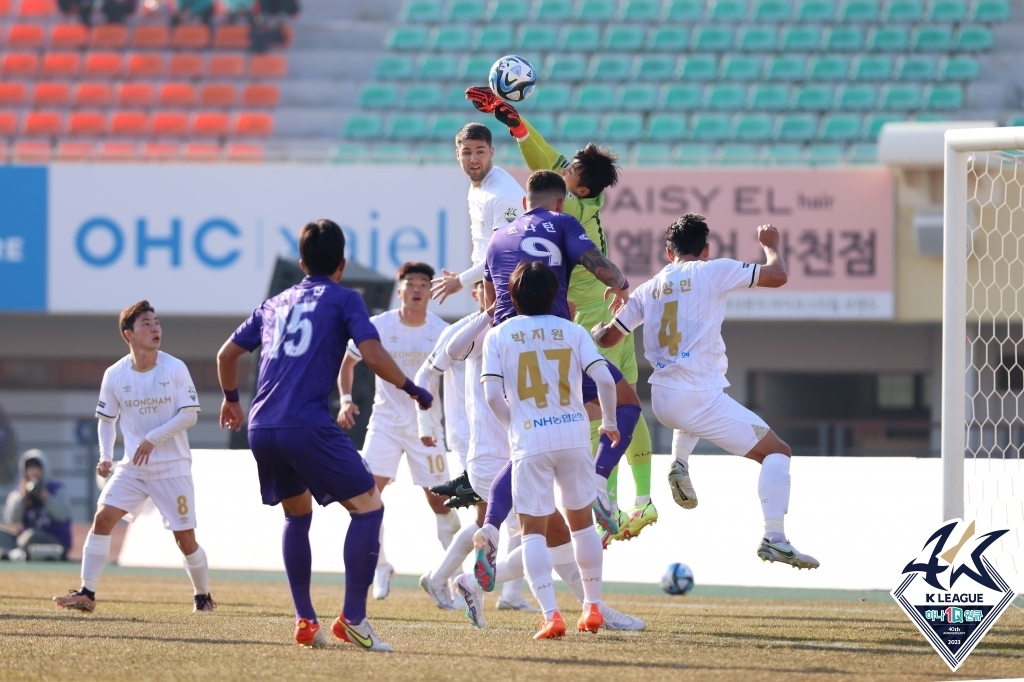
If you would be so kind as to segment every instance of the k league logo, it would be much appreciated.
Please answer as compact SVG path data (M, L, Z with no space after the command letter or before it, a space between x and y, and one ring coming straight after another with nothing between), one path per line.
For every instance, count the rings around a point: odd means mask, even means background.
M890 594L952 670L956 671L1016 596L1008 584L984 555L987 549L1009 530L994 530L976 537L974 521L967 525L959 518L948 522L930 536L918 556L907 564L903 571L904 579Z

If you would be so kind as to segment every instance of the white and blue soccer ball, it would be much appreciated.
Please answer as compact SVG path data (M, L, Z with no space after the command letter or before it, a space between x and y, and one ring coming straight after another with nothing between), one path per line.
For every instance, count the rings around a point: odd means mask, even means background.
M491 89L498 97L511 102L521 102L528 98L535 88L537 79L534 67L525 58L515 55L509 55L501 58L492 65L489 75L489 84Z
M661 586L663 591L671 595L684 595L691 591L694 586L694 576L690 567L682 563L672 563L668 568L661 581Z

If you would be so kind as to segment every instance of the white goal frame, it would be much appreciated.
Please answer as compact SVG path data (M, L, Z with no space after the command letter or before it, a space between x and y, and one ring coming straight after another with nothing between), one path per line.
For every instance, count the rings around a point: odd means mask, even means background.
M973 152L1007 151L1024 149L1024 127L957 129L945 131L943 235L943 290L941 424L941 448L943 484L942 510L943 520L963 517L965 508L964 491L964 475L966 440L965 425L966 363L965 324L967 312L968 202L968 157Z

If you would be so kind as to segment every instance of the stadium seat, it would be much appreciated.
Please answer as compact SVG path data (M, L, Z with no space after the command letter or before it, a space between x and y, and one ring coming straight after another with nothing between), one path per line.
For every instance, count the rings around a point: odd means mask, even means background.
M966 0L931 0L928 7L927 14L927 19L933 22L950 23L955 23L965 20L967 16L967 4Z
M431 30L427 45L431 49L446 52L463 52L470 50L472 39L472 32L470 26L459 25L438 26Z
M19 107L25 104L27 97L27 88L25 84L21 82L0 82L0 107Z
M226 53L224 54L211 54L208 60L206 76L214 78L242 78L245 74L245 56L240 53ZM283 64L261 61L257 61L261 57L266 57L271 55L254 55L250 63L249 76L254 78L269 77L276 77L259 75L263 70L262 65L266 66L268 71L275 72Z
M541 136L546 138L553 137L556 131L555 115L544 113L539 113L530 117L529 122ZM504 128L497 133L503 134ZM495 130L492 126L492 134Z
M679 114L655 113L649 116L644 134L646 140L670 142L685 139L687 130L685 117Z
M48 141L30 140L18 140L14 143L11 155L13 161L23 163L46 163L50 161L52 157L52 147Z
M599 129L599 118L593 114L577 113L567 113L559 116L556 125L556 135L563 140L593 139L597 136Z
M865 46L869 51L880 52L902 52L908 47L909 33L906 27L902 25L890 25L871 28L868 33Z
M87 81L78 83L74 87L72 97L74 106L81 108L93 107L105 109L110 107L113 101L113 89L110 83L102 82Z
M428 29L421 26L402 25L392 28L387 35L385 39L385 45L388 49L405 51L418 50L426 48L429 35Z
M730 49L733 43L733 31L731 27L723 25L699 25L694 27L690 40L690 48L696 51L713 52L721 52Z
M987 23L1005 22L1010 16L1010 6L1008 0L974 0L970 8L969 15L970 20Z
M620 109L646 112L656 108L658 99L658 91L656 85L644 83L631 83L619 87L616 93L616 106Z
M358 143L342 143L331 146L329 153L331 163L346 163L365 162L371 154L369 148L366 144Z
M199 78L203 75L204 65L203 55L196 53L171 53L169 62L167 74L169 78L184 79L195 79Z
M838 86L835 94L834 107L843 110L869 110L875 108L877 97L877 90L874 85L864 84L853 85L847 84Z
M836 11L832 0L797 0L795 11L795 17L799 22L826 23L832 21L835 15Z
M5 35L6 48L23 49L38 49L42 48L44 41L44 30L42 25L34 24L24 24L17 23L8 25Z
M153 106L156 98L154 85L149 82L125 82L119 84L115 90L116 106L124 108L148 108Z
M250 57L248 68L248 77L266 79L272 78L279 79L287 76L288 68L288 63L287 59L284 55L276 54L255 54ZM242 60L244 68L244 58L240 55L235 55ZM220 55L214 55L211 59L217 57Z
M681 52L686 50L689 44L689 30L685 27L669 25L667 26L657 26L652 28L648 33L647 44L647 48L654 51L671 52Z
M937 72L937 60L933 57L926 55L906 55L898 58L895 67L895 79L901 81L930 81L934 79Z
M36 53L26 52L4 52L0 58L0 74L6 77L23 78L31 78L35 77L39 69L39 58Z
M442 88L436 83L420 83L416 82L406 86L401 99L401 108L409 110L439 110L442 106Z
M760 57L745 55L727 55L722 58L720 65L719 74L720 80L733 81L753 81L758 79L762 69L762 61Z
M18 13L21 17L35 17L40 18L49 17L57 14L57 8L55 0L21 0Z
M632 70L632 60L630 56L619 54L598 54L591 58L588 71L587 78L602 82L613 82L629 80Z
M97 137L103 135L106 130L106 115L101 111L76 111L69 114L67 131L70 136L83 137Z
M807 69L807 59L802 55L782 55L768 57L765 63L763 71L763 78L770 81L798 81L803 80Z
M588 52L597 50L600 46L600 31L597 25L570 25L562 28L559 35L557 47L561 50L568 51L584 51Z
M546 78L555 81L579 81L585 78L587 66L586 60L582 55L574 54L560 54L556 53L548 56L545 62L544 71Z
M56 160L66 162L87 161L92 160L95 154L95 143L91 142L60 141L57 146L55 156Z
M767 25L748 25L740 27L736 34L735 43L736 49L748 52L767 52L773 50L778 40L778 33L775 26Z
M707 18L712 21L733 23L741 21L746 18L748 11L748 4L743 0L710 0L707 10Z
M893 72L893 63L891 57L878 55L860 55L853 58L851 65L850 79L856 81L889 81Z
M877 163L877 148L875 144L867 143L859 143L848 146L845 159L847 163L858 165L863 164L872 165Z
M685 84L672 84L663 86L659 94L659 101L661 108L671 111L682 111L695 109L700 106L702 98L702 89L699 85Z
M874 141L877 137L883 125L890 122L899 122L905 120L905 116L894 114L869 113L865 116L861 132L861 138L867 140Z
M466 85L460 83L449 87L444 90L442 108L468 113L465 109L469 106L472 112L472 107L465 98ZM541 90L534 95L534 100L538 97Z
M952 28L947 25L919 25L912 30L910 38L910 46L912 50L920 52L944 52L949 51L952 41Z
M234 116L231 134L240 137L267 137L272 133L273 127L273 117L271 114L262 112L239 112Z
M198 97L200 106L212 108L228 108L234 106L237 100L237 94L235 84L227 82L209 82L201 84ZM247 86L246 90L254 88L276 88L276 86L256 83ZM242 103L246 106L275 106L273 105L262 105L250 100L246 100Z
M720 165L727 166L747 165L751 166L757 164L758 156L758 149L755 145L745 144L723 144L717 148L714 158L716 163Z
M806 84L795 88L792 94L791 107L796 110L814 111L830 109L834 91L832 85L820 84Z
M178 159L180 155L180 148L177 143L161 142L147 142L142 145L139 153L141 160L151 162L164 162Z
M530 7L529 0L495 0L491 5L487 17L491 22L520 22L524 20L528 17Z
M397 106L399 95L398 87L385 83L371 83L364 85L359 94L357 102L360 108L367 109L391 109Z
M653 22L658 20L661 14L661 0L623 0L620 7L619 18L627 22Z
M703 99L704 104L708 109L719 110L735 110L743 108L744 102L747 94L745 86L737 84L714 84L706 86Z
M126 26L122 24L102 24L93 26L90 30L89 39L89 47L92 49L99 49L120 50L126 48L128 41L128 31Z
M839 114L828 114L823 117L819 124L817 136L820 140L835 142L842 141L851 141L859 138L863 119L861 115L843 113Z
M615 103L614 90L612 86L596 83L586 83L576 88L573 98L573 108L582 111L606 111L612 109Z
M963 25L956 30L953 40L953 50L961 52L982 52L991 50L994 43L994 38L991 29L983 26L975 25Z
M74 52L48 52L43 55L42 67L40 74L42 77L53 78L73 78L79 75L81 71L81 58L79 54Z
M776 117L773 129L773 137L779 141L800 142L812 140L817 130L817 116L812 114L781 114Z
M55 24L50 28L49 43L50 49L82 49L87 45L89 34L87 28L80 24Z
M858 26L834 26L825 28L822 37L822 49L828 52L852 52L861 51L864 40L863 29Z
M693 140L703 142L718 141L728 139L730 132L730 120L728 116L723 114L697 113L690 118L688 137Z
M821 46L821 30L818 26L796 25L782 27L780 34L778 44L780 50L784 52L805 52L816 51Z
M533 18L539 21L564 21L572 18L573 0L537 0L534 7L534 13Z
M731 122L730 135L732 139L750 142L764 141L770 139L773 121L771 116L767 114L754 114L748 113L734 115Z
M410 22L429 23L436 22L440 20L442 16L442 4L441 0L407 0L403 7L399 16L401 20Z
M888 0L883 10L882 19L884 22L895 23L915 23L922 20L924 15L924 9L922 0Z
M189 123L189 130L192 136L197 137L227 137L230 127L230 121L227 113L218 111L200 111L192 114Z
M686 144L678 145L673 149L672 158L675 165L692 166L707 165L712 161L715 151L714 145L700 143L698 144Z
M673 23L688 23L693 22L702 18L704 14L704 2L701 0L666 0L663 15L666 21Z
M849 69L849 60L846 56L832 55L824 55L811 58L808 65L808 79L819 81L834 82L846 80Z
M843 0L840 6L838 15L841 20L845 22L872 23L877 23L879 19L879 8L877 0Z
M126 75L132 78L158 78L162 76L164 72L164 55L157 53L132 53L127 56Z
M213 162L220 161L222 154L222 150L220 145L215 143L199 143L191 142L183 145L180 154L182 160L192 163Z
M18 115L16 111L8 110L0 110L0 137L8 137L12 136L17 132L18 124Z
M108 162L116 162L133 161L137 159L139 153L138 144L134 142L112 141L105 141L98 144L96 154L97 159Z
M250 108L271 108L279 105L281 97L280 89L276 84L262 83L251 83L245 86L242 95L242 106ZM234 86L230 84L204 84L200 97L200 102L203 106L228 107L233 104L234 96ZM230 97L220 98L211 96L207 97L211 91L216 92L215 88L222 88L222 92L230 93Z
M459 22L477 22L482 20L486 12L487 6L486 0L450 0L443 17L448 21Z
M181 111L157 111L152 115L151 128L151 133L156 137L185 137L188 133L188 116L187 112Z
M670 55L652 54L654 55L639 55L634 58L632 75L635 80L642 81L663 81L670 80L674 77L676 66L676 58Z
M630 157L634 164L640 166L667 166L671 164L671 148L665 144L649 143L638 143L633 146Z
M792 166L802 164L802 146L793 144L773 144L762 147L760 154L760 160L763 164L773 166Z
M792 13L792 9L788 0L755 0L753 4L753 20L766 23L782 23L789 20Z
M614 19L615 17L618 4L618 0L579 0L576 5L573 15L575 19L585 22L605 22Z
M469 55L460 59L457 71L457 78L470 82L475 80L479 80L482 74L488 73L490 68L494 61L490 55ZM542 64L533 64L539 71Z
M643 115L635 113L619 113L603 116L599 133L600 139L616 142L632 142L640 139L643 131Z
M921 86L914 84L899 83L882 85L879 95L878 104L880 109L905 111L919 108L921 103Z
M965 56L957 56L942 59L938 68L939 79L949 81L970 81L978 78L980 70L976 58Z
M123 60L121 54L110 52L93 52L86 55L83 73L84 77L99 78L117 78L122 74L123 68Z
M641 50L644 44L645 32L642 27L630 25L609 25L605 30L601 43L602 48L611 51L626 51L637 52Z
M66 107L70 101L71 95L71 89L69 83L56 81L58 82L43 81L35 84L33 88L32 101L32 105L37 108L50 107L55 107L59 108Z
M484 26L476 28L471 41L471 45L474 50L487 50L501 53L512 49L515 39L515 35L511 26L503 25L497 25L495 26Z
M924 107L929 110L958 110L963 108L964 104L963 88L959 85L953 84L947 84L945 85L930 85L925 87L923 94Z
M1008 117L1006 122L1006 126L1011 127L1017 127L1024 126L1024 114L1015 114Z
M516 31L516 45L518 50L541 51L545 52L555 50L558 43L558 30L556 26L533 24L523 24Z
M172 29L170 46L175 49L204 49L210 46L211 40L211 35L210 28L205 24L179 24Z
M811 166L830 166L842 164L845 154L845 146L838 144L816 144L807 146L804 155L804 159L807 164Z
M21 134L30 136L49 137L59 135L63 126L63 117L60 111L53 110L35 110L26 112L22 120Z
M197 93L195 88L192 83L186 82L166 82L160 85L158 95L158 102L160 107L177 108L190 108L196 105L197 98ZM154 127L156 127L156 121L154 121Z
M531 98L530 103L533 108L542 111L562 111L570 108L571 102L572 88L568 85L557 83L550 83L541 88L538 88Z
M130 39L129 47L139 49L166 49L170 44L171 37L169 27L163 24L143 24L135 27Z
M681 59L679 72L681 80L688 81L710 81L715 79L717 75L717 59L712 55L690 55Z
M251 48L251 30L247 25L235 24L222 24L215 27L213 42L213 47L217 49L234 49L247 50Z
M467 116L460 114L440 114L434 116L429 120L427 128L427 136L432 139L439 140L453 140L458 131L467 121Z
M790 98L790 86L786 84L754 84L747 93L746 107L748 110L761 111L775 111L787 109Z
M384 80L405 80L413 77L415 66L412 58L404 55L390 54L386 54L379 58L376 64L372 75L375 79Z

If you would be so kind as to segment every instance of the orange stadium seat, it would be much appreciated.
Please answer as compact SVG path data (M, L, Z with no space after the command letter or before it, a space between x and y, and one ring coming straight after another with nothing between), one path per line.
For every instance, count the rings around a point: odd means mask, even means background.
M53 52L44 54L41 73L42 77L59 78L73 78L79 75L82 67L81 57L78 53L72 52Z
M44 30L42 25L36 24L20 24L16 23L8 26L6 33L6 46L9 48L36 49L41 48L44 42Z
M58 161L90 161L95 155L96 144L89 142L60 141L58 144L55 156Z
M46 17L57 13L57 9L55 0L21 0L19 11L19 16Z
M16 112L8 110L0 110L0 136L9 137L15 134L17 130L18 117Z
M176 53L171 55L168 70L168 76L172 78L176 78L180 79L184 78L195 79L200 78L203 74L204 62L202 54L192 53Z
M132 34L130 42L130 47L136 48L165 49L170 43L170 30L166 25L160 24L155 24L151 25L142 25L136 26Z
M16 82L0 82L0 106L20 106L24 104L27 98L27 88L24 83Z
M109 108L113 100L113 89L111 84L104 82L82 82L77 84L74 88L72 97L74 106L79 107L92 107Z
M71 97L71 89L70 84L63 82L37 82L33 89L32 103L34 107L66 107L70 101Z
M245 25L224 24L217 27L214 38L214 47L221 49L236 49L247 50L251 47L250 28Z
M127 27L121 24L105 24L101 25L93 26L90 33L89 44L91 48L112 49L125 49L128 39L128 32Z
M53 26L50 31L49 44L50 48L65 49L80 49L85 47L88 42L89 33L86 27L80 24L58 24Z
M12 7L12 0L0 0L0 16L5 16L10 14Z
M59 111L45 110L38 111L30 111L25 114L21 131L24 135L39 136L55 136L59 134L63 126L63 116Z
M158 143L153 142L142 145L141 156L144 161L168 161L178 158L180 150L178 145L174 143Z
M249 68L249 77L254 78L284 78L287 74L288 69L287 64L287 58L282 55L272 54L263 54L261 55L253 55L250 61Z
M168 82L161 85L159 91L159 105L165 107L174 107L189 108L195 105L197 97L195 88L191 83L183 82Z
M110 134L115 136L132 137L140 137L146 135L149 129L149 119L146 113L141 111L117 111L112 114L110 125Z
M185 137L188 133L188 113L181 111L159 111L153 114L152 125L152 135L159 137Z
M174 28L171 38L171 47L178 49L204 49L209 47L211 41L210 28L204 24L180 24Z
M93 137L100 136L104 134L106 130L106 115L101 111L81 111L73 112L69 115L67 133L72 136Z
M221 160L222 152L220 145L213 143L189 143L184 145L182 152L182 159L194 162L215 162Z
M273 84L259 83L255 83L247 86L243 92L242 100L243 106L250 107L276 107L280 101L280 90L278 86Z
M137 159L138 155L138 144L134 142L112 141L108 141L99 143L97 154L97 158L106 161L132 161Z
M22 77L31 78L36 76L39 68L39 59L37 54L33 53L11 52L5 52L0 60L0 73L5 76L12 77Z
M233 135L241 137L266 137L271 134L273 127L273 118L270 114L259 112L241 112L235 115L233 130Z
M116 98L117 106L125 108L147 108L153 106L155 99L155 88L153 84L149 82L126 82L118 85L116 89Z
M228 135L230 124L229 115L223 112L213 111L201 111L192 115L191 126L192 135L198 137L224 137Z
M226 146L226 157L229 161L236 162L262 162L265 157L265 152L262 145L242 143L233 143Z
M133 53L128 55L126 72L129 77L138 78L158 78L162 76L164 72L164 55L157 53Z
M206 107L215 107L226 108L234 106L237 99L237 93L234 84L230 83L205 83L201 86L199 98L200 105Z
M113 52L94 52L86 54L85 65L83 75L88 77L97 78L101 77L110 78L117 78L123 73L123 59L120 54Z
M207 76L217 78L240 78L244 76L245 72L245 56L240 53L230 53L228 54L214 54L210 56L208 63Z
M14 144L11 156L15 162L28 163L45 163L51 160L52 154L52 149L51 145L48 141L34 140L19 140Z

